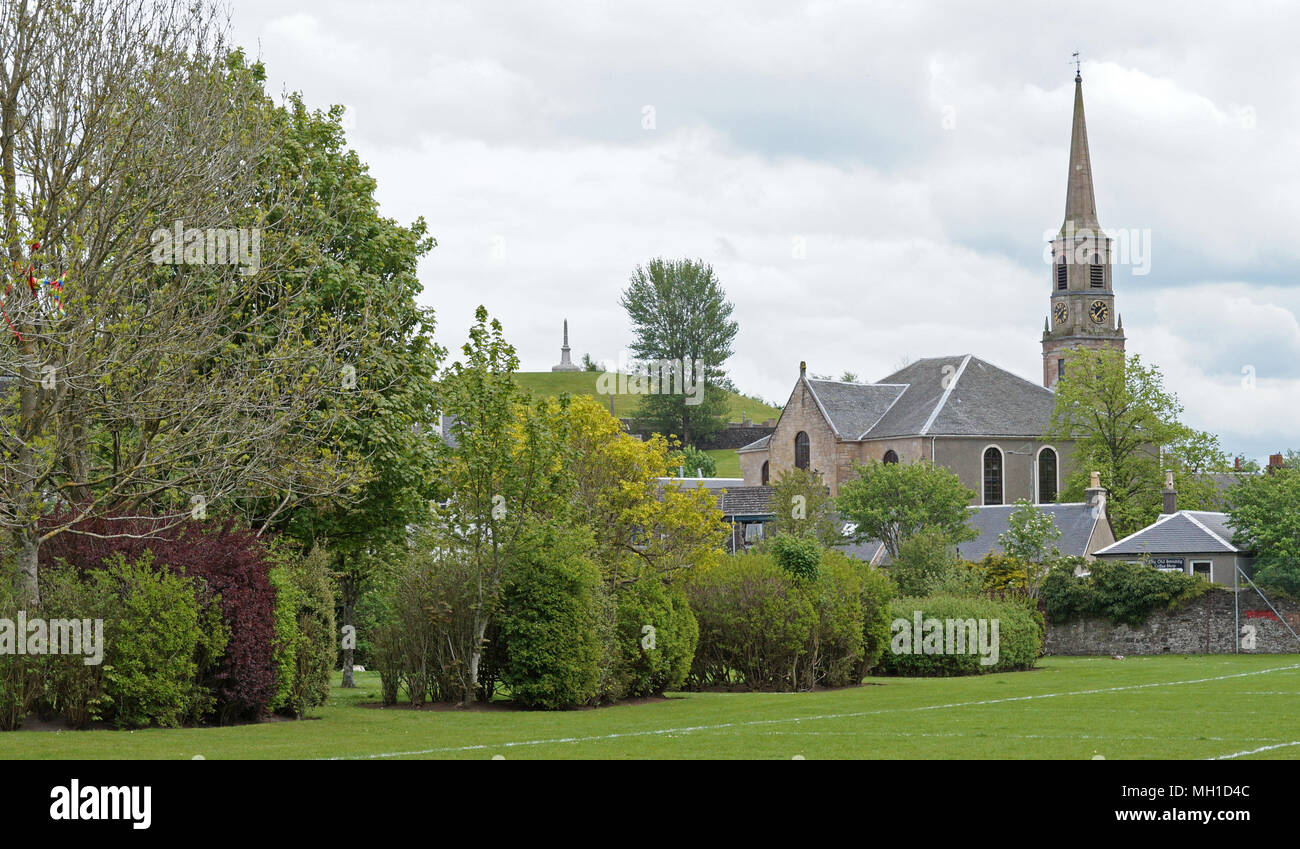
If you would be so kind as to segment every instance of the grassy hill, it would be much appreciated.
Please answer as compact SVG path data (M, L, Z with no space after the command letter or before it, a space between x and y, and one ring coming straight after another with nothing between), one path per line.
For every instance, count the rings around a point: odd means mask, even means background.
M535 395L555 397L562 394L595 396L602 405L608 407L609 395L597 395L597 382L599 374L594 372L521 372L516 374L517 382ZM739 422L746 415L751 422L761 423L769 418L774 420L780 415L780 410L757 401L729 392L728 421ZM614 395L614 414L619 417L632 417L640 397L635 394Z

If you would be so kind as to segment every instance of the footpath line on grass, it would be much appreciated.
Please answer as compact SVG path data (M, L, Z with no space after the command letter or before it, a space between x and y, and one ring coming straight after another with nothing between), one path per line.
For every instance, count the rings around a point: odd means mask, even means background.
M1232 759L1278 749L1300 745L1300 741L1287 742L1263 746L1255 749L1217 756L1208 760L1223 760Z
M817 715L766 720L756 720L674 728L621 732L600 735L554 738L448 747L359 755L335 756L324 760L351 760L380 759L431 754L447 754L482 750L544 745L595 742L618 739L691 733L749 727L851 718L892 713L904 713L1009 703L1021 701L1098 694L1172 686L1206 683L1300 669L1300 663L1245 672L1179 681L1159 682L1075 691L1037 694L964 702ZM1245 751L1232 756L1251 754Z

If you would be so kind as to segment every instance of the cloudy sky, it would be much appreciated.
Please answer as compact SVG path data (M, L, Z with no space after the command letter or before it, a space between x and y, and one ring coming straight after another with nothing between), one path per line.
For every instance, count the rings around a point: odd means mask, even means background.
M1104 227L1134 234L1143 252L1113 272L1129 349L1158 364L1183 402L1189 423L1219 433L1226 449L1255 457L1300 444L1300 57L1294 46L1300 9L1284 3L1107 2L1074 7L1036 3L804 2L396 2L232 0L235 39L266 63L274 89L301 91L312 106L347 105L350 142L373 170L384 213L406 223L423 215L439 244L422 263L423 302L437 310L441 343L456 351L480 302L501 319L527 370L546 370L557 361L561 320L569 318L574 353L613 363L631 338L618 298L635 266L654 256L699 257L713 264L734 305L740 331L728 369L741 390L782 404L804 359L813 371L880 379L906 359L970 352L1035 381L1041 380L1041 334L1052 285L1043 247L1063 217L1076 49L1080 53L1099 218Z

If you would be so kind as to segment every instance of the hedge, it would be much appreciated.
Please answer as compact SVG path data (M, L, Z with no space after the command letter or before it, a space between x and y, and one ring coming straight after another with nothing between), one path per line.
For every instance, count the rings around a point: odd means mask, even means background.
M1060 624L1074 616L1101 617L1118 624L1141 625L1156 609L1174 609L1198 598L1211 590L1213 585L1198 576L1158 570L1148 564L1097 560L1090 564L1090 576L1075 577L1072 564L1063 564L1050 570L1039 593L1045 605L1047 621Z
M1043 633L1037 614L1023 604L963 596L933 596L924 598L902 598L891 603L890 645L881 659L880 674L888 675L928 677L943 677L1030 669L1042 653ZM982 660L995 658L996 662L986 665ZM918 634L917 619L922 624Z

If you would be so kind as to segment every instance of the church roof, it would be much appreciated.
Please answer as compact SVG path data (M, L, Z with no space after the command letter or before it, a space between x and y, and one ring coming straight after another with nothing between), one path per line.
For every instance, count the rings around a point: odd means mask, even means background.
M957 355L919 360L882 379L876 386L891 392L901 385L902 390L881 415L854 438L861 440L910 436L1039 436L1048 430L1054 405L1054 394L1047 389L971 355Z
M841 438L850 440L857 439L874 425L883 416L906 389L907 385L886 383L866 384L807 379L817 401L832 427Z

